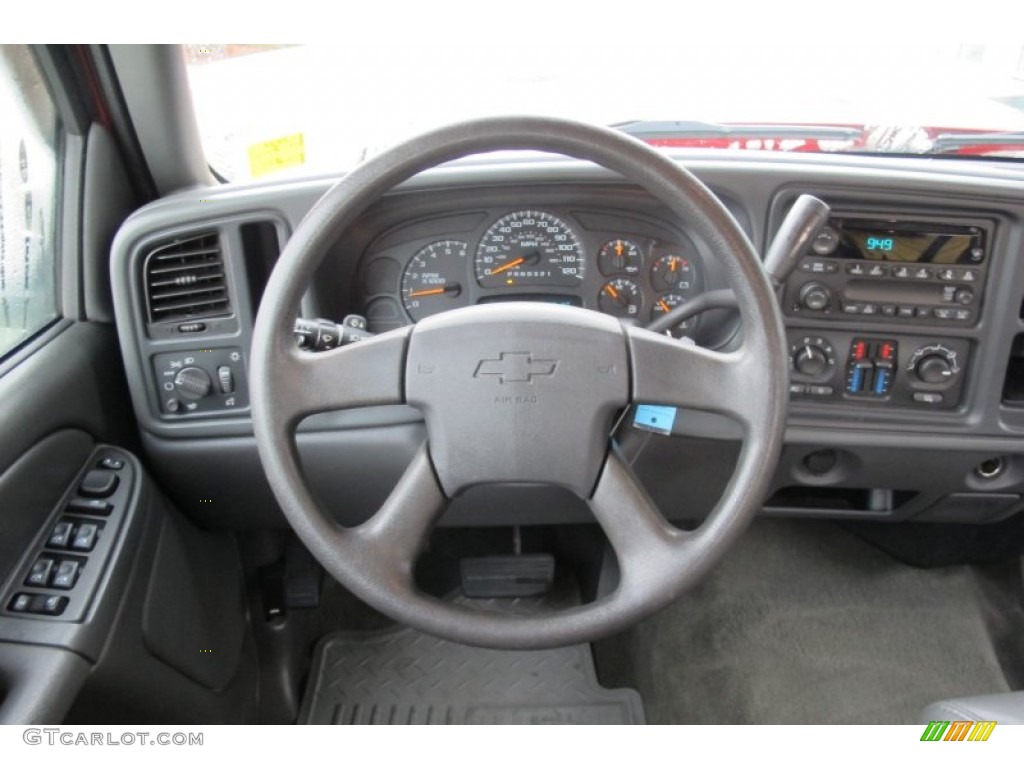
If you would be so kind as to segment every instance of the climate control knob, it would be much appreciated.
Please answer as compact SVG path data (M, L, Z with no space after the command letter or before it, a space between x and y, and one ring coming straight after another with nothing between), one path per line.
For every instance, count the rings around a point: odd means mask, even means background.
M174 385L182 397L193 400L197 400L207 395L211 391L212 383L210 375L204 370L194 366L181 369L174 378Z
M930 384L939 384L948 382L953 377L953 370L949 361L945 356L937 355L929 355L922 358L917 364L915 368L915 374L922 382Z
M829 367L829 361L825 351L816 346L808 345L798 350L794 356L793 363L795 370L799 373L806 376L816 377L827 371Z
M907 367L919 382L931 385L942 385L951 383L960 371L960 367L957 352L943 345L931 345L917 349L908 362Z
M825 338L811 335L793 339L790 349L790 358L793 371L799 375L813 379L824 380L830 373L835 365L836 359L834 346Z
M831 292L828 287L819 282L810 282L802 286L799 293L799 303L805 308L814 311L820 311L825 309L829 305L831 298Z

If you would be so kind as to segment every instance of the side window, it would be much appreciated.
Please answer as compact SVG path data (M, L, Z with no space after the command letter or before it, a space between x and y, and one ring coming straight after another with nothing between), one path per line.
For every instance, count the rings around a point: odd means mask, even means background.
M0 357L59 317L57 269L55 243L58 185L57 112L34 58L28 46L4 45L0 47L0 148Z

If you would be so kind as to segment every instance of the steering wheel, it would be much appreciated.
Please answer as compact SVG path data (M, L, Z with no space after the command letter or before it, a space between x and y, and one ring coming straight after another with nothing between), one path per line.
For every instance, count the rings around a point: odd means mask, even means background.
M787 362L782 325L775 297L752 246L724 206L697 178L642 142L609 129L553 118L507 117L471 121L436 130L385 151L351 172L321 198L293 233L265 289L254 331L250 379L253 426L260 457L278 502L299 537L329 573L361 599L396 620L433 635L468 644L509 649L541 648L593 640L617 631L669 604L703 576L746 528L766 494L782 442L787 402ZM315 354L298 349L291 330L303 295L322 259L344 230L383 193L425 169L469 155L500 150L536 150L566 155L604 166L649 191L711 248L736 292L744 332L741 347L725 354L692 346L585 309L537 303L496 303L453 310L351 345ZM469 487L486 483L545 483L566 487L586 501L620 562L620 581L612 593L583 606L537 615L498 614L428 596L414 584L413 566L428 534L452 498ZM610 442L609 433L615 416L631 403L661 404L726 414L740 424L745 436L735 471L715 509L696 530L685 532L667 523ZM329 410L402 403L417 407L424 415L428 437L377 514L358 527L344 528L320 511L301 473L293 432L306 415Z

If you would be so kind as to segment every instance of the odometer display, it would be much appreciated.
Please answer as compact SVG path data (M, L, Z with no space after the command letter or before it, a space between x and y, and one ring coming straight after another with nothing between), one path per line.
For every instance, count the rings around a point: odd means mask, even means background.
M585 261L583 248L577 236L564 221L548 213L537 211L518 211L502 217L485 232L478 247L475 259L475 272L478 283L485 288L529 286L554 286L575 287L582 283L585 270Z

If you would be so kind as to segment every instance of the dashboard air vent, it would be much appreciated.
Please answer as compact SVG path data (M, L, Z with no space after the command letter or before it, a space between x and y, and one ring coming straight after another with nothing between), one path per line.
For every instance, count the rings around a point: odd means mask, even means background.
M177 239L154 248L147 254L144 265L146 297L149 323L158 323L196 319L228 314L230 306L219 235L215 231Z

